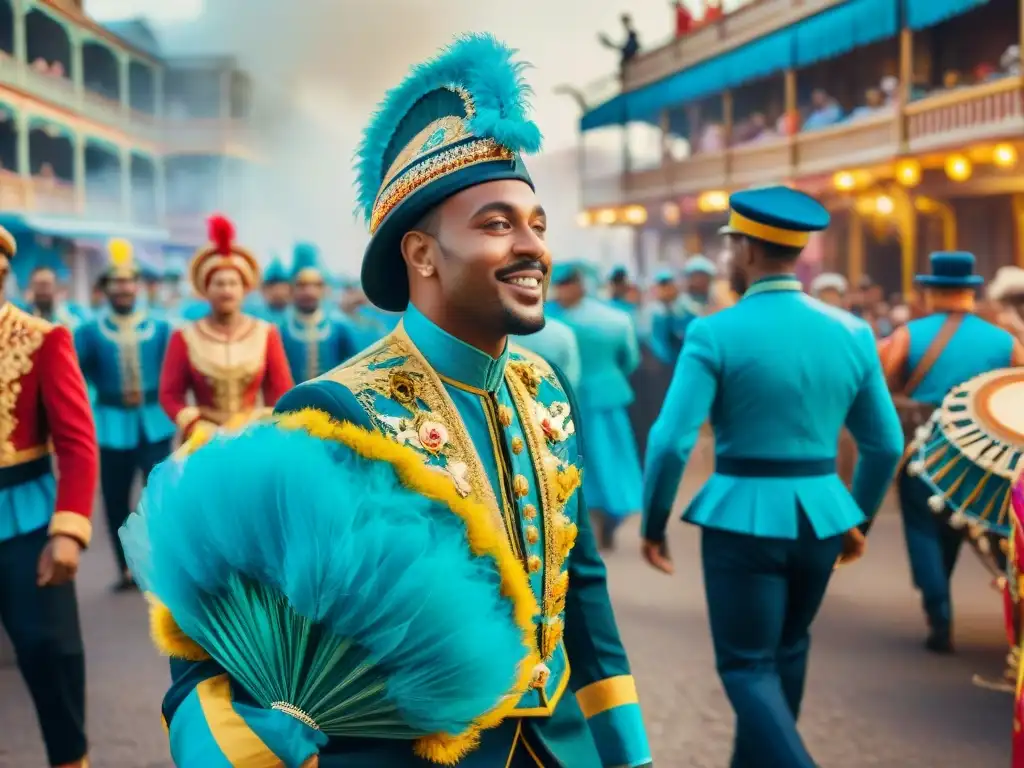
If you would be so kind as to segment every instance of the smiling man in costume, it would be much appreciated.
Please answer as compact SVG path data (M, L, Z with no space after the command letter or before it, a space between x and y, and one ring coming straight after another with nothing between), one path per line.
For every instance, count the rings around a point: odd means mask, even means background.
M358 424L411 449L459 496L473 500L499 536L506 538L529 579L536 604L536 661L530 682L508 720L484 732L479 744L447 744L424 750L403 741L336 739L305 747L288 740L290 714L251 707L213 663L175 663L173 686L164 703L174 758L209 756L209 765L257 766L278 760L294 766L307 759L324 767L457 765L469 768L515 767L636 768L652 763L636 691L608 597L605 573L579 486L582 463L581 427L571 391L560 371L533 354L509 344L508 337L536 332L544 326L544 284L552 263L545 241L546 220L521 155L540 149L540 132L527 116L527 88L511 52L489 35L463 37L389 93L364 135L358 168L360 201L373 235L363 260L362 283L368 299L381 309L405 313L396 330L344 365L291 391L277 405L291 422L334 420ZM238 746L243 736L249 751L226 756L223 746ZM232 744L222 736L234 728Z

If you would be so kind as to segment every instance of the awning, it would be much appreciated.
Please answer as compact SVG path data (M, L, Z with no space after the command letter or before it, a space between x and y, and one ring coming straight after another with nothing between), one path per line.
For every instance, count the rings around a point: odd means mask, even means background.
M910 29L919 30L935 25L950 18L963 14L973 9L987 4L990 0L904 0L905 6L905 23Z
M91 240L104 241L110 238L117 237L143 243L164 243L170 239L170 234L166 229L113 222L100 222L76 218L29 214L0 214L0 225L7 229L16 236L26 234L36 234L73 240Z
M620 125L626 122L626 99L628 94L619 94L583 114L580 122L580 131L585 132L615 125Z
M895 36L899 28L899 4L893 0L852 0L797 23L793 27L795 38L795 66L804 67L845 54L860 47ZM921 0L926 3L938 2L938 0Z

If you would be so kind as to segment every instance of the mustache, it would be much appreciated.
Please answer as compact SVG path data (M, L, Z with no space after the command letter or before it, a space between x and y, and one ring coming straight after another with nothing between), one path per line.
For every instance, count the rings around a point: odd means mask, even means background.
M531 259L529 260L520 261L506 267L501 268L495 273L495 277L500 280L519 272L530 270L535 270L540 271L545 277L548 272L548 266L539 260Z

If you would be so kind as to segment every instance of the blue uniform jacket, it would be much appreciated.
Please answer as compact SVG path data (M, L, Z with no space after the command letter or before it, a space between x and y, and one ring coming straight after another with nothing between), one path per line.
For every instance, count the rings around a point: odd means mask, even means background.
M592 768L647 765L651 759L635 687L611 609L602 562L579 485L582 452L575 401L562 375L539 357L511 345L496 359L454 338L411 307L394 332L341 367L316 380L298 386L278 402L278 412L323 411L335 419L367 427L419 452L425 463L448 479L457 493L480 502L522 562L541 610L537 618L537 648L543 663L508 721L483 733L481 745L457 764L462 768L501 768L524 736L557 757L559 765ZM319 750L321 768L426 768L429 764L413 756L410 742L327 738L308 730L304 742L296 738L295 720L286 714L252 707L213 662L174 662L174 681L162 707L169 726L172 755L179 765L297 765ZM223 749L246 743L248 764L230 760Z
M279 325L286 354L294 381L301 383L317 377L336 367L353 355L358 349L354 333L348 324L337 315L319 310L309 315L305 315L292 308Z
M796 539L801 509L820 539L840 534L872 517L882 501L903 451L903 436L869 326L843 310L835 309L804 294L794 275L756 282L737 305L692 323L661 412L650 434L645 475L644 536L651 541L662 540L681 477L703 423L710 417L714 429L716 461L756 459L787 463L835 461L841 428L845 423L859 447L859 456L851 493L834 472L809 476L744 476L715 472L687 507L684 519L698 525L758 536Z
M574 307L556 309L557 317L574 332L578 344L582 369L581 380L576 392L582 407L589 410L601 410L628 406L635 397L628 378L640 364L639 346L633 322L627 314L595 298L586 297Z
M579 347L573 330L566 324L553 318L548 318L544 328L536 333L516 338L516 343L537 354L560 369L571 387L578 391L582 375L582 371Z
M143 440L151 443L171 438L176 429L158 402L159 379L171 330L170 323L143 309L122 317L107 308L99 312L95 318L79 327L75 334L75 345L82 372L93 391L94 413L99 447L116 450L133 450Z

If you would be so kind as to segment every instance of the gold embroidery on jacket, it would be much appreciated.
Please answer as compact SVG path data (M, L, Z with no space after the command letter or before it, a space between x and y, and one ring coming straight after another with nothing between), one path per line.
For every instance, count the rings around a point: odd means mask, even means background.
M181 331L188 350L189 362L208 381L213 395L213 410L231 416L250 410L254 406L254 402L246 402L245 395L265 365L267 342L271 327L268 322L246 317L246 323L233 338L228 338L212 329L204 319L190 324Z
M16 412L18 400L22 390L21 379L32 371L34 363L33 356L43 343L47 332L53 328L53 324L29 314L7 302L0 310L0 464L9 464L16 454L13 439L18 423Z

